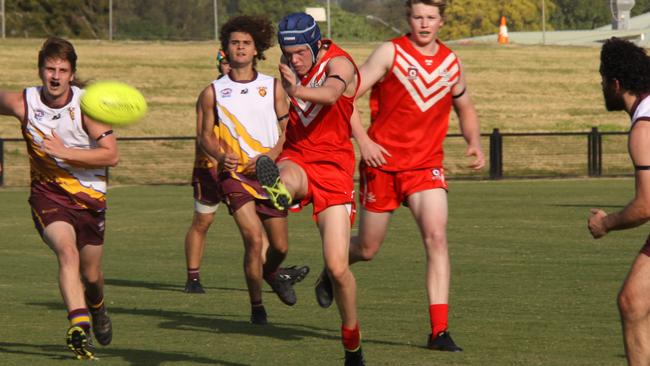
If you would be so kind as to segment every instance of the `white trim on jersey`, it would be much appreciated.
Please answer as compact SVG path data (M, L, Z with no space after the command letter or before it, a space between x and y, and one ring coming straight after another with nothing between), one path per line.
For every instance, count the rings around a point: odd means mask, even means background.
M457 83L459 79L460 70L454 54L450 53L440 65L430 73L425 71L419 62L398 45L396 43L396 65L401 67L393 67L393 73L408 92L416 104L422 112L426 111L451 91L451 87ZM408 70L413 67L417 67L417 74L414 79L408 74ZM453 64L450 70L447 68Z
M298 114L303 125L306 127L317 117L323 106L324 105L317 104L297 98L293 97L292 99L296 102L294 106L298 107L296 110ZM324 61L319 67L317 71L309 82L307 87L317 87L321 86L324 82L326 77L324 70L328 63Z

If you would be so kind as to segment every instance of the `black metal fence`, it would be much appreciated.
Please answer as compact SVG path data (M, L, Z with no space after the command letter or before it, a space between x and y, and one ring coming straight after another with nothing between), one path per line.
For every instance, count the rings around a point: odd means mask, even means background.
M627 155L626 132L599 132L596 127L589 132L535 133L502 133L497 129L481 136L483 148L488 158L488 167L480 171L473 171L467 167L471 159L464 156L466 146L461 134L449 134L445 142L445 169L448 179L477 179L579 177L619 176L632 174L631 164ZM120 164L109 171L111 184L133 184L137 185L160 184L182 184L189 183L193 164L195 137L119 137ZM22 138L0 139L0 187L29 186L29 162Z

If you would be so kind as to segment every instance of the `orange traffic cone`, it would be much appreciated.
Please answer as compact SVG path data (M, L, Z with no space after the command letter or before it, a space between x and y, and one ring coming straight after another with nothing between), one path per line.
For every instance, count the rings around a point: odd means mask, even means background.
M501 16L500 24L498 36L498 43L501 44L508 44L509 42L507 25L506 24L506 20L505 16Z

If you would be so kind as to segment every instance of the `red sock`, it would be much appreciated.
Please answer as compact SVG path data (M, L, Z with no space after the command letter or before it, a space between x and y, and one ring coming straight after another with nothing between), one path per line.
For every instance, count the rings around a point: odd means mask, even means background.
M353 329L349 329L342 325L341 329L342 337L342 341L344 348L349 351L353 352L359 349L360 343L360 328L358 322Z
M448 324L448 304L430 304L429 308L430 319L432 332L434 338L439 332L447 330Z

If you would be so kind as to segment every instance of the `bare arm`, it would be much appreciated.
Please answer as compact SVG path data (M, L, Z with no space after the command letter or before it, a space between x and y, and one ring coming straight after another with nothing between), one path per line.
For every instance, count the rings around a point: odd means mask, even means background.
M451 91L454 98L453 103L454 108L459 118L460 126L463 136L467 143L466 156L473 156L476 158L470 163L469 167L473 169L478 170L485 166L485 157L481 149L480 134L480 126L477 113L473 103L469 95L466 90L466 85L461 67L461 72L459 81L452 87Z
M84 126L90 138L94 140L98 140L96 148L87 149L83 149L71 147L66 147L63 142L53 130L51 136L45 136L43 143L43 149L48 154L63 160L72 165L87 167L99 167L116 166L119 161L119 156L115 134L110 134L104 135L106 132L111 131L111 127L96 121L84 115L83 120Z
M22 93L18 92L14 92L0 91L0 115L13 116L20 120L22 122L25 117L25 109L24 104L23 97Z
M391 42L385 42L375 49L363 65L359 69L361 80L357 95L357 99L367 92L372 86L384 77L391 67L394 54L394 48ZM391 156L391 154L383 147L371 140L361 122L361 117L355 100L355 107L350 121L353 136L359 147L362 159L368 166L377 167L387 163L386 159L384 155Z
M622 230L636 227L650 220L650 171L646 170L637 170L635 173L635 197L620 211L609 214L599 209L592 209L588 223L588 227L593 237L598 238L602 237L612 230ZM629 150L632 161L636 165L650 165L650 123L641 120L634 125L630 133L629 142Z
M352 96L356 87L356 80L355 69L352 63L344 57L336 57L328 62L327 77L323 85L315 88L311 87L305 87L297 83L297 78L295 74L287 64L281 63L279 68L282 78L282 84L288 95L306 101L323 105L332 105L344 94ZM336 77L329 77L331 75Z
M393 44L390 42L386 42L378 46L359 69L360 71L361 81L357 95L357 99L361 97L389 72L392 64L395 52Z
M361 118L355 101L354 109L350 121L352 134L359 147L361 155L361 159L366 164L373 167L378 167L387 163L386 159L384 155L391 156L391 154L382 146L374 142L368 135L361 122Z
M225 154L219 151L219 144L218 137L214 132L214 127L216 122L215 117L215 96L212 86L207 86L200 95L198 102L199 106L197 110L197 118L201 118L201 129L199 141L201 147L208 155L213 157L226 171L233 171L237 168L238 158L235 154ZM197 120L197 127L199 123Z

